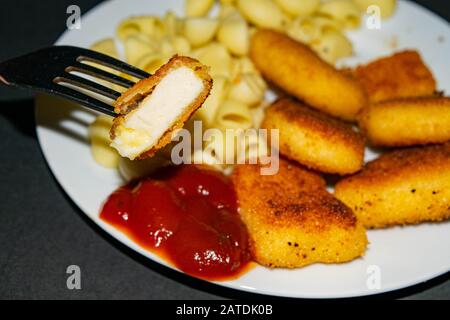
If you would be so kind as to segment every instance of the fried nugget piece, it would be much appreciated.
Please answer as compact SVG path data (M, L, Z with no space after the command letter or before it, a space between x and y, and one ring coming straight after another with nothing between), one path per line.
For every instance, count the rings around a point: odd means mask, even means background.
M176 55L170 59L168 63L159 68L154 75L137 83L121 95L115 103L115 112L119 114L114 120L110 133L112 141L111 146L117 149L122 156L132 159L137 158L141 159L151 156L170 142L173 131L180 128L203 103L209 94L212 86L212 81L207 68L195 59Z
M253 36L251 40L250 55L255 65L265 77L285 91L310 105L331 115L347 120L354 120L357 113L368 102L364 91L360 84L347 73L338 71L332 66L324 61L307 46L279 32L268 30L259 30Z
M361 83L368 94L371 103L384 101L392 99L412 97L427 96L432 95L436 89L436 83L431 72L423 62L418 52L407 50L373 61L366 65L358 66L354 71L357 80Z
M325 114L310 108L301 103L288 98L284 98L277 101L268 108L262 124L263 128L271 129L274 128L279 129L279 145L280 153L310 168L324 172L344 175L356 172L363 166L365 144L363 136L359 133L353 130L351 126L333 118Z
M441 143L450 140L450 98L446 97L431 97L427 98L415 98L392 100L371 105L364 108L359 116L359 124L371 144L378 146L405 146L420 145L434 143Z
M324 179L318 175L284 159L280 159L280 165L278 173L274 175L260 175L261 165L238 165L234 168L232 179L236 190L239 203L241 217L249 232L251 253L255 261L263 265L274 268L278 267L293 268L305 266L314 263L340 263L352 260L363 255L367 245L365 230L357 220L352 211L326 191Z
M440 221L450 218L450 144L438 145L392 151L369 163L360 173L343 179L335 186L335 196L351 208L366 228L381 228L395 225L414 224L427 221Z

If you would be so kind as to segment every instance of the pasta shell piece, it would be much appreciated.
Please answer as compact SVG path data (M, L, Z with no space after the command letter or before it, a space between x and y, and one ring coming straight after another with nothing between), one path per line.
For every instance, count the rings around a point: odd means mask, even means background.
M359 27L361 23L361 15L360 11L356 5L350 0L331 0L321 4L318 10L318 14L325 16L338 21L343 24L344 27L350 29L354 29Z
M107 39L103 39L96 42L90 46L90 49L110 56L115 58L119 58L119 55L114 39L110 38L105 38Z
M191 47L190 43L185 37L181 36L176 36L172 38L171 37L171 41L174 49L177 54L182 55L186 55L191 51Z
M133 34L123 40L124 49L126 61L130 64L134 65L145 55L155 53L159 51L159 46L156 44L160 42L154 39L153 39L147 35L143 34Z
M221 5L221 6L232 5L234 5L236 1L237 0L221 0L219 1Z
M197 120L201 120L206 127L212 127L217 113L218 109L228 93L229 87L229 82L227 78L222 76L214 76L213 79L213 86L210 94L203 104L203 106L196 111L194 118Z
M157 37L161 37L163 34L163 24L160 18L155 16L134 16L122 21L117 28L117 35L122 41L131 35L143 33L150 36Z
M246 21L242 17L238 16L235 16L224 19L220 25L217 35L219 41L226 46L229 51L233 54L240 56L244 56L248 54L250 40L249 29Z
M275 3L270 0L238 0L237 5L243 16L247 19L252 23L261 28L268 28L282 31L287 24L288 18L282 11Z
M172 11L169 10L165 15L163 19L164 30L164 34L167 36L173 37L179 34L181 30L181 22Z
M336 30L338 31L342 29L342 25L338 21L330 19L329 17L315 16L304 18L298 18L292 21L289 26L287 30L287 34L292 38L296 40L307 44L311 44L316 41L320 41L322 34L328 30Z
M214 0L186 0L185 3L185 12L187 17L202 17L206 15L209 11L214 3Z
M136 67L140 68L149 73L152 74L160 67L164 64L169 60L170 56L165 56L160 53L151 53L141 57L141 59L136 63Z
M160 43L160 53L164 56L173 56L176 52L175 48L174 47L172 39L168 37L166 37L162 39Z
M253 106L261 102L264 97L265 89L261 82L262 79L256 74L249 73L245 74L241 74L238 80L230 86L230 90L227 98L241 102L249 106Z
M210 71L209 73L213 76L224 76L229 78L231 73L232 61L231 55L223 44L216 42L212 42L207 45L197 49L190 53L202 63L210 67Z
M204 18L189 18L184 21L183 31L183 35L188 39L192 46L197 47L204 45L211 41L214 37L216 33L218 26L218 21L214 19Z
M91 153L95 161L102 166L108 168L116 168L120 157L116 150L109 146L111 141L109 135L109 131L112 125L112 117L103 115L97 117L94 121L89 127L90 147Z
M304 17L312 15L316 11L320 4L320 0L274 0L280 7L285 12L291 16L296 17Z
M343 33L333 30L329 30L323 34L319 42L318 42L313 45L313 49L318 53L320 57L331 64L335 64L337 59L345 57L352 55L353 50L352 47L352 43L347 39Z
M249 107L245 104L239 101L227 99L221 105L217 112L216 117L215 123L217 128L225 130L226 129L246 129L252 127L252 116Z
M238 59L237 60L238 65L241 73L257 73L258 71L249 57L242 57Z

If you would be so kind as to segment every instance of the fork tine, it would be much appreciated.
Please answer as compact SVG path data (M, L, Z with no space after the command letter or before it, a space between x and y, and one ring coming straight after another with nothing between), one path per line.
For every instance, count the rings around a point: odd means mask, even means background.
M68 87L56 84L54 84L51 90L52 94L58 95L76 102L89 108L114 117L117 115L114 111L112 106L106 103L92 97L83 93Z
M67 72L74 71L82 73L116 84L125 88L129 88L133 86L135 82L114 74L108 72L90 65L84 63L76 62L71 66L66 69Z
M91 50L81 48L77 48L79 53L79 57L75 60L79 62L87 61L96 63L122 72L130 75L135 77L139 79L148 78L150 74L140 69L130 65L124 62L107 55L96 52Z
M53 81L58 84L64 82L81 87L82 88L89 90L115 100L122 94L114 90L92 81L75 75L74 74L66 73L65 75L56 77Z

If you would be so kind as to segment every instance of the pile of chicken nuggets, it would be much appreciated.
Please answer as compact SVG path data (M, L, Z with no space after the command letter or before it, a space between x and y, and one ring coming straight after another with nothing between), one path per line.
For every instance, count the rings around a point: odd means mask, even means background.
M314 263L339 263L349 261L364 255L368 244L366 233L367 229L445 220L450 218L450 99L437 91L434 77L417 52L409 50L396 53L350 70L339 70L323 61L307 46L275 31L261 29L252 36L250 55L255 65L267 80L283 92L282 96L268 108L262 125L263 129L279 129L279 149L281 156L279 170L276 175L260 175L260 165L237 165L232 175L240 205L240 214L249 231L253 257L259 263L266 266L294 268ZM364 153L367 145L383 151L379 158L364 164ZM325 178L328 174L339 177L333 194L327 191Z

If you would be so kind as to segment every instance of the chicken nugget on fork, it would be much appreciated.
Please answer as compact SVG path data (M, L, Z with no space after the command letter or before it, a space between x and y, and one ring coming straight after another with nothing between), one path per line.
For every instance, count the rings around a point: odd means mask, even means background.
M111 145L118 150L121 155L133 159L150 157L170 142L172 133L183 125L197 109L201 106L208 96L212 87L212 79L207 71L207 67L194 59L182 56L174 56L153 75L136 83L133 87L124 92L115 103L115 112L119 114L114 120L110 133L112 141Z

